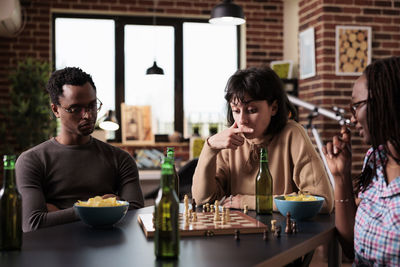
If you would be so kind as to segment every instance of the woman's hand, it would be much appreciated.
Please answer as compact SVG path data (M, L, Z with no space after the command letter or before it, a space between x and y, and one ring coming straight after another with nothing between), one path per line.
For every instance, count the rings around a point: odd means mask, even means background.
M346 126L342 126L340 136L337 135L333 137L333 141L326 144L323 148L323 152L326 158L329 168L331 172L334 177L341 177L343 178L351 172L352 157L351 148L351 132Z
M221 204L223 207L235 209L240 209L241 197L241 196L242 195L238 194L234 196L232 196L232 195L224 200Z
M244 126L240 126L239 128L236 122L229 128L225 130L210 137L207 141L210 146L215 149L236 149L240 146L244 144L244 138L239 134L242 133L251 133L255 130L254 129Z

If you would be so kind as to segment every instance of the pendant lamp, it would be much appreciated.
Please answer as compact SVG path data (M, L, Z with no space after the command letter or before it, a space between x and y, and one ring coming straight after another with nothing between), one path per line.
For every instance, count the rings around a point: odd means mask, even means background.
M157 2L157 0L154 0L153 3L153 22L154 40L154 61L153 66L152 66L146 70L146 75L164 75L164 73L163 69L158 66L157 67L156 58L156 28L155 30L156 22L156 18L155 13Z
M229 25L238 25L243 24L245 23L244 14L244 13L241 7L235 4L234 4L232 0L223 0L223 2L214 7L211 12L211 17L208 21L212 24Z
M113 111L112 110L108 110L103 119L102 118L99 124L99 127L104 130L111 131L115 131L119 129L119 125L115 115Z
M153 66L147 69L146 74L147 75L164 75L164 72L162 68L158 67L156 61L154 60Z

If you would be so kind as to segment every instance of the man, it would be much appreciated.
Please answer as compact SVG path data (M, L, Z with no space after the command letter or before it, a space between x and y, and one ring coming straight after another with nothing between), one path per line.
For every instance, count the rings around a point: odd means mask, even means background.
M44 227L76 221L78 217L73 208L73 204L78 200L84 200L99 195L105 198L116 196L129 202L131 208L141 208L144 204L138 176L138 170L134 160L127 152L91 137L96 122L97 114L103 104L96 98L96 88L90 75L77 68L67 67L52 74L46 86L51 98L51 108L56 117L60 119L61 127L59 135L32 148L22 153L16 164L17 185L23 199L23 232L31 231Z

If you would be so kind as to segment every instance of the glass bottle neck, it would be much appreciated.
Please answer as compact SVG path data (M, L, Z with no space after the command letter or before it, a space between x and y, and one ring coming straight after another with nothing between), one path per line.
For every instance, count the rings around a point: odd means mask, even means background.
M166 155L167 153L167 159L168 157L171 161L173 165L174 163L174 149L169 147L168 146L167 151Z
M10 187L15 187L16 182L15 181L15 156L13 155L5 155L3 159L4 163L4 173L3 180L4 178L3 184L3 188Z

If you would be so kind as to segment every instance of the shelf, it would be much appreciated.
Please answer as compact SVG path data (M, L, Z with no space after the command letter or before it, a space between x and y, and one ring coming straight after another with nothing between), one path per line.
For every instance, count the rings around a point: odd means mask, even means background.
M158 143L150 142L145 142L137 141L139 142L131 143L108 143L110 144L117 147L165 147L169 146L174 147L185 147L185 146L189 147L189 143L187 142L178 143L174 142L173 143L169 142L156 142Z

